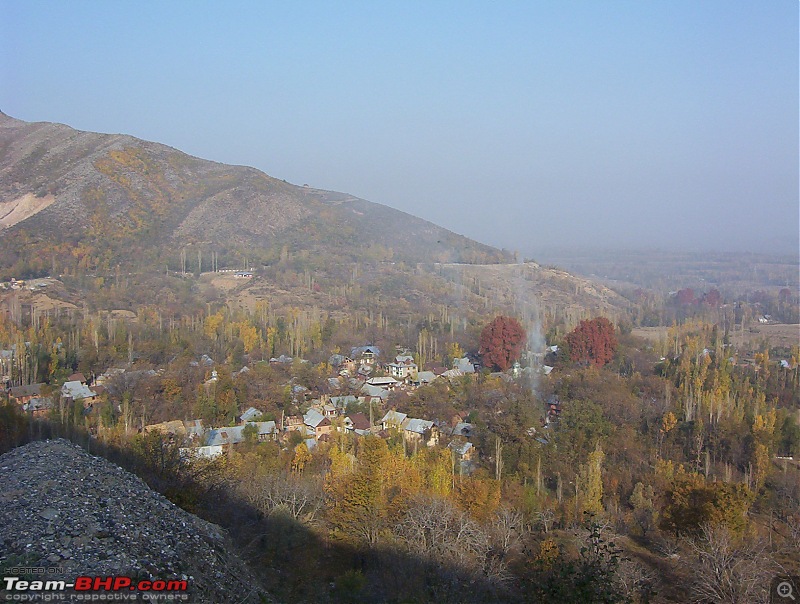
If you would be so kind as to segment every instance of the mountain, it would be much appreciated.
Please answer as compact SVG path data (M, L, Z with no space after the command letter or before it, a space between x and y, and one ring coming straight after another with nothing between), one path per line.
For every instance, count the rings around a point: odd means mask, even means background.
M578 319L599 314L616 317L628 304L608 289L534 263L512 264L509 253L482 244L405 213L346 194L290 184L248 167L227 165L193 157L167 146L127 136L82 132L60 124L23 122L0 113L0 278L60 275L80 278L60 296L73 305L83 304L91 287L100 288L89 296L93 305L132 309L153 302L152 292L178 286L157 280L166 273L203 273L191 298L196 300L224 302L254 310L260 301L269 300L271 308L318 308L346 315L361 312L388 315L409 325L444 308L458 309L458 315L479 317L493 311L541 313L552 323L561 320L573 325ZM255 280L237 280L229 273L210 273L215 268L246 266L257 268ZM112 277L115 291L102 290L104 278L89 284L82 276ZM174 292L156 298L177 312ZM125 292L119 289L121 275L127 275Z
M507 254L405 213L349 195L289 184L249 167L227 165L193 157L167 146L127 136L82 132L61 124L24 122L0 113L0 262L0 267L16 267L18 271L68 270L70 265L101 271L117 264L179 267L181 250L204 253L208 262L215 251L220 263L241 264L241 259L266 263L288 253L327 258L338 263L366 258L408 262L452 262L491 263L508 261Z

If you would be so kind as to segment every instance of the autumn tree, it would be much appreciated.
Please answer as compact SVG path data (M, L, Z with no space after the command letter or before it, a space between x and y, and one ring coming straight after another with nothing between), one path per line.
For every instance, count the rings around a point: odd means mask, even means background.
M390 511L387 505L387 494L384 484L383 470L390 456L386 441L376 437L365 437L360 443L360 450L355 467L352 472L332 471L327 479L326 492L330 505L327 516L335 534L355 539L371 546L375 545L388 527ZM331 458L333 466L339 465L339 460Z
M571 361L595 365L599 367L604 365L611 361L617 346L617 340L614 325L607 319L603 317L599 317L589 320L584 320L571 332L566 337L566 342L569 348Z
M497 316L481 331L480 344L480 349L483 361L486 366L495 368L501 371L507 370L519 357L526 338L526 332L517 319L505 316Z
M734 534L741 535L747 526L747 514L754 495L745 485L720 482L708 483L698 474L678 473L672 487L665 494L666 503L663 509L659 528L679 534L694 536L701 534L704 525L723 525Z

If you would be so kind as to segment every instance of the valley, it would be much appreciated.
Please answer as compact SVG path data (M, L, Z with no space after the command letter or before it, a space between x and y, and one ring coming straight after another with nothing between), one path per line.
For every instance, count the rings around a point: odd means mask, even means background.
M165 517L172 504L201 519L212 543L202 547L181 539L180 557L170 549L168 569L214 567L213 547L247 569L226 575L226 590L240 589L233 575L243 574L261 598L284 602L685 602L717 584L707 562L741 570L735 581L752 602L767 597L775 573L800 573L800 475L794 462L800 454L800 302L791 259L729 255L715 263L678 254L665 260L582 258L571 272L550 260L515 262L513 256L404 213L345 194L292 185L249 168L207 162L161 145L124 136L80 132L62 125L27 123L2 115L0 121L0 208L10 209L0 237L0 368L7 389L0 410L0 451L22 460L25 443L61 437L134 473L172 503L156 505ZM15 500L19 537L5 541L0 564L103 564L102 551L51 547L40 519ZM106 518L77 479L69 484L95 518ZM70 444L51 446L62 458L93 463ZM146 501L162 501L127 477L120 483ZM117 572L156 568L146 552ZM213 601L208 577L194 578L199 601ZM107 528L90 543L114 538Z

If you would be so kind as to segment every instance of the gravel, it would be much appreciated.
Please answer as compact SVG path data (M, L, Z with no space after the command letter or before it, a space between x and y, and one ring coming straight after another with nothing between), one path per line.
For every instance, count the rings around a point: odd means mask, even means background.
M232 546L221 528L184 511L148 487L142 480L108 461L91 455L68 441L62 439L27 444L0 456L0 577L17 576L24 580L40 579L73 581L78 576L127 576L135 580L187 580L189 588L187 601L200 603L255 602L271 601L248 567L232 550ZM32 576L30 572L8 572L13 567L43 568L45 575ZM130 590L130 596L142 601L147 594ZM75 600L81 595L70 591L66 593L66 601ZM7 599L7 593L0 590L0 599Z

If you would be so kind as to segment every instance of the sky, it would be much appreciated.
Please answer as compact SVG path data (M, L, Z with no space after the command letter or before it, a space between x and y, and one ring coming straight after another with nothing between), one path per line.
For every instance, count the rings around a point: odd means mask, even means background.
M198 1L0 0L0 110L19 120L61 122L82 130L129 134L219 162L248 165L290 182L345 192L413 214L480 241L530 257L552 248L704 250L798 253L800 226L798 130L799 12L797 0L415 1Z

